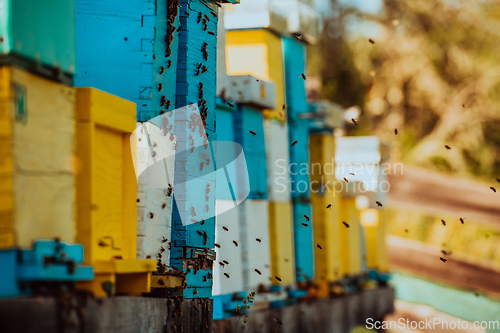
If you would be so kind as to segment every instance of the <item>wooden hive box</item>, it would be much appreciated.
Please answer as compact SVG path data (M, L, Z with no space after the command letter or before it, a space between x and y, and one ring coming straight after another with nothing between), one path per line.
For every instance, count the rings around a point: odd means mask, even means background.
M77 156L81 164L81 169L77 176L77 241L85 246L85 263L95 266L95 278L92 282L81 282L79 287L91 289L97 297L106 295L101 284L107 281L115 283L117 293L134 294L149 292L151 271L156 270L156 261L152 259L136 259L137 233L137 183L134 171L130 141L130 134L136 129L136 119L135 104L107 93L91 88L78 88L76 101L77 131L76 129Z
M291 203L269 202L269 230L271 258L271 270L272 284L276 284L291 285L296 281L295 276L294 240L294 232L292 220L292 207ZM282 280L280 281L275 278L277 276Z
M15 247L31 248L33 240L57 238L65 242L74 243L76 234L75 217L74 143L75 131L74 103L75 99L74 89L43 78L14 66L1 66L0 72L0 249Z

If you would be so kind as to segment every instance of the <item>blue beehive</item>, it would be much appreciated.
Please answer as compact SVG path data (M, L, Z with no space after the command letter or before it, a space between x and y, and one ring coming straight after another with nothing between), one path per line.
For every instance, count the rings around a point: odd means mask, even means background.
M264 131L264 117L261 111L249 107L245 105L238 105L234 114L234 126L236 142L240 143L244 151L249 175L250 191L249 199L267 199L267 174ZM258 134L254 136L249 131L254 131Z
M40 1L34 0L6 0L1 2L0 23L0 60L3 64L15 63L25 68L35 71L39 74L67 83L71 83L71 78L75 71L75 29L74 0L65 1L51 0Z
M305 44L299 42L293 38L283 36L285 73L286 91L286 99L288 118L297 118L300 113L308 112L308 105L306 99L305 81L302 77L302 73L307 75L306 70L305 57L306 55Z
M288 126L289 132L289 139L290 145L289 149L290 167L290 176L291 182L290 186L291 196L294 201L308 201L310 197L309 187L310 183L308 168L309 154L308 146L309 126L309 120L289 117L289 122ZM291 145L295 141L297 141L292 147Z
M293 205L294 238L295 263L296 275L296 279L298 282L302 281L311 280L314 276L314 254L313 233L314 223L312 213L311 205L308 203L295 202ZM305 221L304 215L307 215L310 219L309 223ZM308 223L310 227L305 227L301 224L304 222Z

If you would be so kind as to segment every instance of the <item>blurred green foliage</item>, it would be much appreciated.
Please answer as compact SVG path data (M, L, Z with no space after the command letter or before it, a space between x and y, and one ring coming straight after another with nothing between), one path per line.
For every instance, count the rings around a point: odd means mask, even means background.
M363 135L377 135L385 141L393 143L392 157L405 163L474 178L490 179L500 175L500 1L468 0L457 1L433 0L418 1L412 0L383 0L384 10L377 14L367 14L356 8L340 3L336 0L330 0L332 10L324 19L324 31L318 47L311 48L309 72L320 78L321 87L314 96L331 100L347 108L356 105L362 109L357 126L348 125L348 134ZM377 29L365 29L356 34L356 27L362 27L373 23ZM369 43L368 38L374 39L375 44ZM453 149L445 150L444 145L448 145ZM400 133L395 136L394 128Z

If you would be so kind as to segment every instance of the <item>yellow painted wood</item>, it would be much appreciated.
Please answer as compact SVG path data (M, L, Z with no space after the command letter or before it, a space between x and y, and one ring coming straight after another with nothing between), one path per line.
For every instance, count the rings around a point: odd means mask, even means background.
M359 212L355 205L355 198L340 198L340 208L341 224L343 220L349 224L349 228L342 225L340 229L341 261L342 275L347 276L352 276L359 275L361 270L360 233L360 221Z
M388 257L385 239L386 235L386 230L384 220L381 220L379 215L379 220L377 225L373 226L368 226L364 227L365 231L366 239L366 260L368 269L376 269L380 271L384 272L388 271ZM378 214L378 210L374 211Z
M154 288L178 288L182 287L184 283L184 279L182 277L174 276L163 276L153 275L151 278L151 287Z
M13 246L30 247L35 239L43 239L58 238L65 242L74 243L76 234L75 221L75 187L73 162L74 156L74 89L40 77L24 70L13 66L1 66L0 71L0 248L8 248ZM23 111L25 117L19 117L19 110Z
M273 284L291 284L295 282L295 277L293 235L292 212L292 207L291 203L269 202L268 206L269 216L269 225L271 260L271 276L273 280ZM278 276L283 281L279 282L274 276Z
M280 37L269 30L263 29L254 29L250 30L239 30L227 31L226 40L226 66L228 75L241 75L250 74L265 80L274 82L276 86L276 107L271 110L265 110L264 113L268 118L276 118L282 121L286 120L286 113L282 110L282 106L285 102L285 89L282 42Z
M310 171L311 187L315 184L328 183L332 184L336 181L335 176L335 166L334 162L335 152L335 144L333 135L327 134L313 134L309 136L310 158Z

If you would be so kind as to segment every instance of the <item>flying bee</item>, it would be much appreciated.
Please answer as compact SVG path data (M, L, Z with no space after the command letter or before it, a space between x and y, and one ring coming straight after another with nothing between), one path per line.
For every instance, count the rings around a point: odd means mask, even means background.
M251 130L250 133L253 135L251 136L256 136L256 132Z
M303 72L301 75L301 77L304 79L302 80L306 80L306 76Z
M397 127L394 131L395 135L399 134L398 133L398 131Z
M221 267L225 267L225 264L223 262L219 262L219 264Z
M238 246L238 242L234 240L233 239L233 243L237 248Z
M282 321L278 318L275 318L278 324L281 325L282 325Z
M348 228L349 228L349 224L344 221L343 222L344 226Z
M283 280L277 276L275 276L275 279L281 282Z
M154 218L154 213L152 212L151 211L149 215L151 220L152 219Z
M380 201L376 201L376 203L378 207L382 207L383 206L381 202Z
M451 255L452 253L452 251L446 252L448 251L442 250L441 249L441 253L444 255Z
M234 108L235 106L234 105L234 101L233 103L229 102L227 102L227 104L230 108Z
M452 148L448 145L445 145L445 147L448 151L449 150Z
M308 227L308 224L304 223L301 224L305 227Z
M222 229L226 231L228 231L228 228L225 226L223 226Z
M460 217L459 219L462 224L464 224L464 218Z
M372 45L373 44L375 43L373 39L369 39L369 41Z
M492 191L496 193L496 188L492 186L490 188Z
M224 275L228 278L230 278L230 275L228 273L224 273Z
M319 244L317 244L317 247L320 249L322 249L322 246Z
M349 180L345 177L343 178L346 183L349 183Z
M303 41L302 40L301 36L295 36L295 39L299 42Z
M348 173L353 176L356 174L352 173Z
M408 233L408 229L405 229L405 233Z
M256 272L260 275L262 275L261 271L257 269L255 269L255 273Z
M306 221L309 221L310 220L309 216L305 215L304 214L304 219L305 217Z
M298 143L298 141L296 140L292 142L291 145L292 147Z
M256 241L260 243L261 243L261 239L260 238L256 238Z
M229 265L229 262L227 260L223 260L222 262L227 265Z
M447 261L447 259L440 257L440 260L444 263L448 262Z
M330 209L331 211L332 204L328 204L326 207L326 209Z
M351 122L355 125L357 125L357 123L356 119L352 118L351 117Z
M446 226L446 222L442 219L441 218L442 225L445 226Z
M243 323L247 323L249 319L249 318L246 317L243 322Z
M215 247L220 248L221 247L220 244L216 243L215 244L214 243Z

